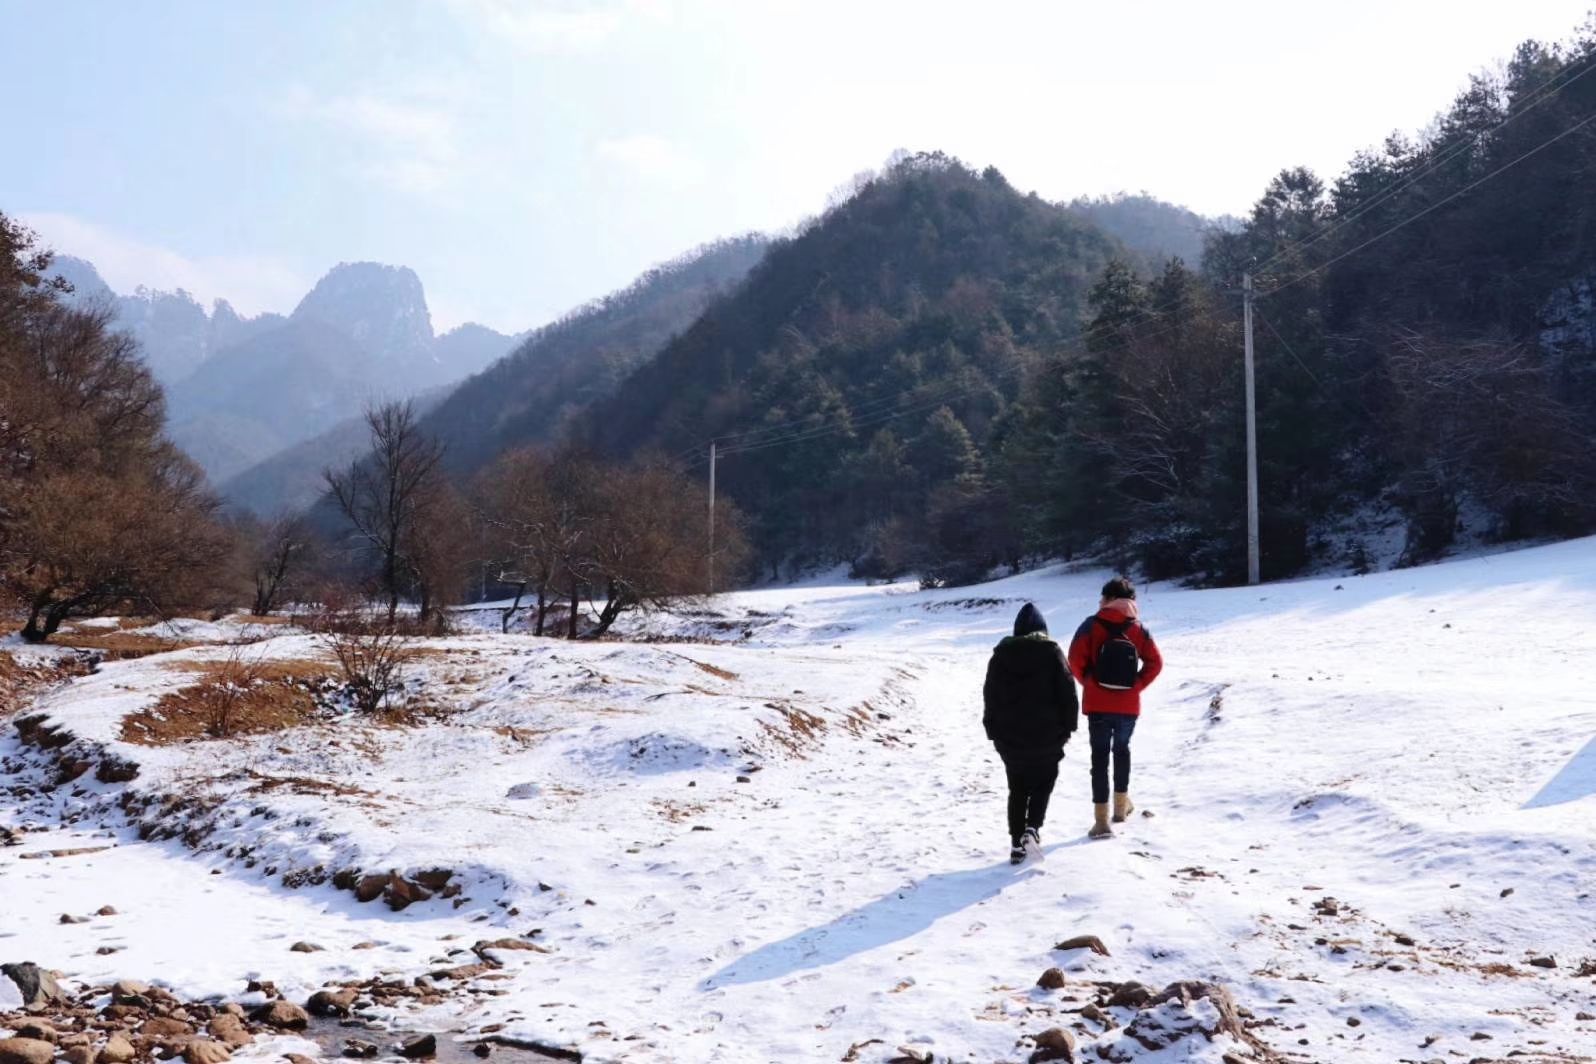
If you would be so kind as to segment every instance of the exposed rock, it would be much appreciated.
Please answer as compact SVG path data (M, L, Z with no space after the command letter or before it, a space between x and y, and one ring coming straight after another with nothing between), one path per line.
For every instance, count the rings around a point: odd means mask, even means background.
M67 997L60 989L51 973L29 961L18 964L0 964L0 974L9 979L18 987L24 1006L67 1002Z
M1596 1021L1596 1015L1582 1011L1577 1013L1575 1017L1576 1021Z
M36 1039L20 1038L0 1039L0 1064L52 1064L55 1054L54 1046L50 1042Z
M322 946L302 941L293 944L290 948L290 952L303 953L312 953L325 951Z
M412 904L429 900L433 893L419 884L394 875L389 881L385 895L386 902L392 911L402 911Z
M1089 1003L1081 1008L1079 1013L1083 1018L1093 1020L1103 1025L1108 1031L1118 1027L1118 1023L1112 1015L1100 1008L1094 1003Z
M434 869L417 873L412 877L416 883L431 891L442 891L447 886L450 879L453 875L453 871L448 869Z
M492 1054L492 1048L487 1042L478 1042L473 1047L472 1051L474 1055L480 1058L486 1058Z
M310 1017L304 1009L290 1002L280 999L266 1004L255 1011L252 1017L255 1021L280 1030L301 1030L308 1026Z
M112 985L111 996L114 1004L141 1007L147 1005L151 987L145 983L133 980L120 980Z
M1396 934L1395 939L1397 944L1408 947L1413 947L1416 943L1412 936L1405 934Z
M189 1037L194 1034L193 1025L174 1018L157 1016L144 1021L140 1029L139 1034L155 1039L172 1039Z
M363 903L367 903L375 900L382 895L388 884L391 877L386 875L366 875L359 879L354 889L357 900Z
M308 1010L314 1015L330 1017L344 1017L349 1015L358 996L356 991L351 988L323 989L312 995L307 1003Z
M487 950L528 951L548 954L554 952L548 948L522 939L508 938L503 938L495 940L485 940L477 942L471 949L480 956Z
M399 1054L408 1059L422 1059L435 1057L437 1049L436 1035L430 1034L424 1034L407 1040L398 1047Z
M1135 981L1130 981L1117 985L1112 991L1104 1004L1109 1007L1118 1007L1125 1006L1139 1008L1144 1006L1153 998L1153 992L1147 986Z
M185 1064L220 1064L231 1057L232 1049L220 1042L207 1039L197 1039L188 1043L183 1049L182 1057Z
M235 1049L251 1044L254 1039L239 1016L229 1013L220 1013L210 1020L207 1030L211 1037Z
M96 913L97 916L106 917L119 915L118 911L110 905L106 905L101 907Z
M321 1064L320 1061L304 1055L290 1052L283 1055L288 1064Z
M1065 984L1065 978L1063 972L1058 967L1051 967L1043 972L1036 985L1041 988L1048 990L1056 990L1062 988Z
M1550 956L1539 956L1531 959L1528 963L1532 966L1548 969L1554 969L1558 966L1554 957Z
M49 1022L39 1019L30 1019L21 1022L15 1026L14 1037L33 1040L44 1041L53 1044L59 1043L59 1033Z
M89 922L89 918L70 914L62 914L59 918L59 923L63 925L72 925L85 923Z
M366 1059L373 1058L379 1055L381 1051L379 1046L373 1043L358 1039L346 1039L342 1053L344 1057L356 1059Z
M131 1042L121 1034L113 1034L99 1051L98 1058L99 1064L128 1064L135 1059L136 1052Z
M94 1064L96 1057L94 1048L90 1045L74 1045L64 1050L63 1057L67 1064Z
M1065 1029L1055 1027L1045 1030L1033 1037L1037 1047L1029 1058L1030 1064L1039 1064L1046 1061L1075 1062L1075 1041L1073 1035Z
M1099 937L1092 935L1079 935L1060 942L1052 948L1056 951L1069 951L1083 948L1090 949L1093 953L1105 956L1111 956L1110 952Z

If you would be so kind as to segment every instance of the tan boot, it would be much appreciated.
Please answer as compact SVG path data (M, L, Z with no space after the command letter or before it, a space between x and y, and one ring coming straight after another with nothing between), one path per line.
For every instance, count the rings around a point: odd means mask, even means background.
M1091 839L1110 837L1113 833L1109 819L1109 803L1094 803L1094 822L1088 833Z
M1115 793L1113 803L1114 807L1112 819L1113 823L1123 823L1135 809L1127 793Z

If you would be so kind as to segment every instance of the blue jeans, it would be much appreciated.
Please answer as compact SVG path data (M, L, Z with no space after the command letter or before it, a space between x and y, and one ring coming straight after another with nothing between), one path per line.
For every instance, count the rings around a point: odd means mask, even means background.
M1113 791L1124 794L1128 789L1131 766L1131 759L1129 743L1137 722L1137 717L1121 714L1094 714L1087 719L1091 754L1091 779L1093 802L1100 805L1109 801L1109 765L1111 752L1113 764Z

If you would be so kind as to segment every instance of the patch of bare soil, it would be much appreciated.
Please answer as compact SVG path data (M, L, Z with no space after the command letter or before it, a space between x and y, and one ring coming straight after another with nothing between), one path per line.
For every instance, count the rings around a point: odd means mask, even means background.
M182 662L176 667L200 673L198 680L164 696L153 705L123 718L120 737L123 741L152 747L202 739L282 731L303 723L315 714L321 697L338 688L340 681L331 663L301 659L255 663L243 668L232 662Z

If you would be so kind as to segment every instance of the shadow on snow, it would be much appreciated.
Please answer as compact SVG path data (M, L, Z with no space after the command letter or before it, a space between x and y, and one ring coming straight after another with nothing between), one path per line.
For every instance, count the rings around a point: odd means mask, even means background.
M1596 736L1570 759L1568 763L1531 798L1523 805L1524 809L1540 808L1565 803L1596 794Z
M808 929L762 947L724 967L701 983L702 990L781 979L805 970L822 968L887 944L904 940L928 928L939 919L991 898L1041 871L1030 863L1017 868L1005 862L961 871L935 874L896 889L821 926ZM1045 854L1079 844L1078 840L1044 847Z

